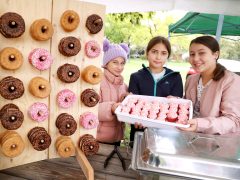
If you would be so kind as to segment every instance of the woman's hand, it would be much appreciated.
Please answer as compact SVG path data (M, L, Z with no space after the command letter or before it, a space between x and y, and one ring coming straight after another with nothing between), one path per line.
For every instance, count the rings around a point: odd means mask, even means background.
M114 113L115 115L115 111L120 104L121 106L121 103L114 103L112 106L111 110L113 115Z
M190 124L190 127L186 128L180 128L180 127L178 128L184 131L192 132L196 132L197 128L197 120L195 119L190 119L189 121L188 119L188 124Z
M143 129L145 127L140 123L135 122L134 127L137 129Z

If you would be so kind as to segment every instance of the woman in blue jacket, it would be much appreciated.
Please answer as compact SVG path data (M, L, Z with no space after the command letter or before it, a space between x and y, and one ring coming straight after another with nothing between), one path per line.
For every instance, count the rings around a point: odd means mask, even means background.
M158 96L161 97L174 96L183 97L183 87L182 80L181 76L179 72L175 72L169 68L163 67L169 57L171 53L171 47L170 43L165 37L158 36L151 39L148 44L146 50L146 56L149 63L149 67L143 66L143 68L134 73L131 74L129 85L129 92L140 95ZM137 130L142 130L142 127L137 124L131 126L130 141L134 141L134 135Z

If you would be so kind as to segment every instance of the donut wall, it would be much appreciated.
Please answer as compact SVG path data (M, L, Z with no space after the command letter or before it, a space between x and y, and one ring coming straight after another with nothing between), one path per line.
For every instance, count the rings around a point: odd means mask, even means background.
M103 25L105 13L105 6L74 0L55 0L3 0L0 7L0 104L0 169L2 169L50 158L65 157L76 155L75 147L82 150L87 155L93 154L98 150L98 145L95 140L98 122L97 118L99 95L98 97L99 85L102 75L101 67L102 51L101 51L104 33Z

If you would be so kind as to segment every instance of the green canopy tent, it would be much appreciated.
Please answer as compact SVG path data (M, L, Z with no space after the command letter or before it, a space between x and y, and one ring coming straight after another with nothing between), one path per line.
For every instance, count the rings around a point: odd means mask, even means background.
M173 24L169 25L169 36L171 32L172 33L193 34L205 34L216 35L216 39L217 37L218 41L221 35L230 36L240 36L240 16L234 16L214 14L199 13L193 12L189 12L181 19L177 22Z

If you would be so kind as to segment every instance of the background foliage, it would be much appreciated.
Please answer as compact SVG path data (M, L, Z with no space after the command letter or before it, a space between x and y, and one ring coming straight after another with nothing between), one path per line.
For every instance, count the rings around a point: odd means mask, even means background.
M181 12L182 13L171 11L168 12L162 11L160 12L156 12L138 13L140 12L132 13L112 14L108 14L106 18L105 29L105 35L111 42L118 43L123 42L128 43L131 49L130 56L133 57L139 56L144 58L144 51L147 44L150 39L155 36L160 35L168 38L168 26L173 23L174 23L184 16L185 13ZM186 35L182 36L177 34L171 34L170 40L172 47L172 54L171 59L177 61L182 61L186 60L186 56L188 53L188 47L191 39L199 35ZM227 59L231 59L240 60L240 41L235 41L222 38L220 43L221 47L221 58Z

